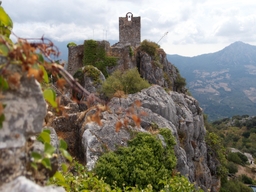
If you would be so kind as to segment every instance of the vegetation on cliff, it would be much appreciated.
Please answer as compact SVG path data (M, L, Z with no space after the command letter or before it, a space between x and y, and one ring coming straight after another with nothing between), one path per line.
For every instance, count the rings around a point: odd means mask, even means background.
M209 145L209 138L216 143L209 146L215 150L216 155L220 161L222 173L221 175L222 181L221 192L236 191L252 191L244 184L256 184L256 179L251 177L254 175L255 169L249 162L247 156L244 155L243 152L247 152L252 154L255 158L255 149L253 146L255 142L254 137L254 129L256 128L256 124L254 122L256 118L254 117L249 117L247 114L242 116L235 116L231 118L226 118L209 123L206 120L206 127L209 133L206 140ZM248 171L246 174L247 175L239 173L239 167L244 166ZM231 152L230 147L239 149L242 152ZM228 179L228 175L233 177ZM222 154L221 156L218 154Z
M111 98L114 96L118 96L118 93L123 92L125 94L132 94L140 91L145 88L148 88L150 85L145 79L141 78L139 73L137 69L135 68L134 68L123 72L119 70L116 71L107 78L102 87L102 91L107 97ZM121 97L122 95L119 94Z
M86 65L92 65L98 68L104 75L106 77L108 76L107 69L108 66L115 66L117 63L117 58L115 57L109 56L106 54L105 45L106 42L97 43L99 42L92 40L87 40L85 41L84 42L84 49L83 64Z

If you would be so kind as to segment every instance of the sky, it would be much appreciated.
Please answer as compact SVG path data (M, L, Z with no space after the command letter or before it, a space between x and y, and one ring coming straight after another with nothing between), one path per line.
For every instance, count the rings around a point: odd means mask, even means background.
M50 39L54 42L71 41L69 42L90 39L103 40L119 40L119 17L125 17L127 12L132 12L134 17L141 16L141 40L145 39L156 42L164 49L167 54L178 54L184 56L194 56L206 53L210 53L218 51L236 41L241 41L252 45L256 45L256 0L68 0L2 0L2 6L12 19L14 25L13 32L20 37L46 37Z

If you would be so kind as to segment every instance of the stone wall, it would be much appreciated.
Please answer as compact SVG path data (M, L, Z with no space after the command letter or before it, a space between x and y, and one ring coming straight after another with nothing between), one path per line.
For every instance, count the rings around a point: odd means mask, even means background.
M84 46L82 45L77 45L79 46L74 46L68 47L68 65L67 70L71 75L75 75L74 74L77 70L78 69L82 67L83 65L83 56Z
M137 46L140 44L141 40L141 21L140 17L133 17L133 14L129 12L126 15L126 17L119 17L119 43L123 45L129 44L136 47Z
M77 46L72 46L68 48L68 64L67 71L72 75L74 75L76 71L80 68L84 66L83 63L84 49L84 45L79 45ZM106 53L110 52L110 43L108 41L104 41L105 40L101 41L97 41L98 44L102 46L102 45L106 47L105 48ZM85 42L87 41L86 39Z

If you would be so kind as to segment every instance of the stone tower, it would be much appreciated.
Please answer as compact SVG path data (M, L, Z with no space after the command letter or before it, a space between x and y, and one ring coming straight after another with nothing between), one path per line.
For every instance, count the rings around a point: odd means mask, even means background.
M119 17L119 44L126 45L130 44L131 45L136 47L136 46L140 45L141 41L141 21L140 17L133 17L133 14L130 12L129 11L126 15L126 17Z

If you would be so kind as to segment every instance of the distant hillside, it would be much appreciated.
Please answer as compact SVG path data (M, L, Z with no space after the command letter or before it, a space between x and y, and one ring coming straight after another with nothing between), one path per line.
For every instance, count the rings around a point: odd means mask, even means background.
M209 115L209 120L214 120L226 117L230 117L236 115L241 115L245 114L252 115L256 115L256 47L242 42L236 42L215 53L201 55L193 57L185 57L177 55L168 55L168 60L178 68L182 76L186 78L187 82L187 86L194 97L199 100L200 105L204 110L205 113Z

